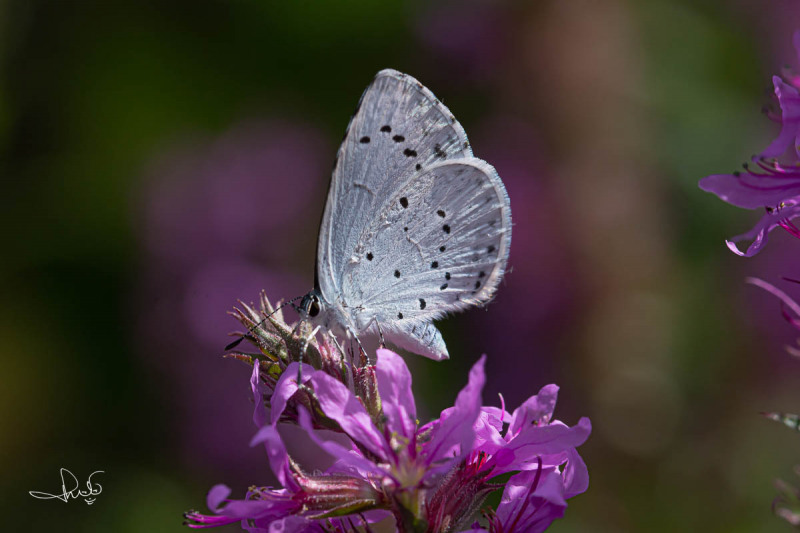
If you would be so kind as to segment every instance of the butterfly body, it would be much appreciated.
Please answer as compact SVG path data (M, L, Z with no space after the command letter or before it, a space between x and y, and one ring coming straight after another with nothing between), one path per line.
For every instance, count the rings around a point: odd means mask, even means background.
M463 129L446 107L415 79L393 70L383 70L365 91L338 152L319 235L315 286L300 306L307 320L336 334L350 337L380 333L395 346L436 359L448 358L447 347L432 321L450 313L489 302L505 272L511 233L510 205L506 191L493 166L473 156Z

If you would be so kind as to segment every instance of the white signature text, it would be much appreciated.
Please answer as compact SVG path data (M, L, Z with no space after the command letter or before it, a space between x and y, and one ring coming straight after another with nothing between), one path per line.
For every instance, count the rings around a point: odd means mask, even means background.
M102 486L98 483L92 483L92 477L105 471L96 471L89 475L88 479L85 484L87 490L81 490L79 480L68 470L62 467L60 470L62 492L57 494L50 494L45 492L35 491L29 491L30 495L38 499L58 499L66 503L71 499L84 498L87 505L91 505L95 502L95 497L102 492Z

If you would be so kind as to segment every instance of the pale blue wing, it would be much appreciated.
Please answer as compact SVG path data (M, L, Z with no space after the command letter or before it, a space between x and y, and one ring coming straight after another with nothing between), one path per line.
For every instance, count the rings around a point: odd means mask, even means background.
M381 327L387 341L392 344L407 351L436 360L449 359L449 354L441 334L434 324L430 322L406 321L400 320Z
M317 283L324 298L331 304L353 287L352 283L344 287L343 278L354 261L360 261L357 250L366 228L385 212L399 188L433 164L446 160L469 157L471 153L465 132L447 108L426 88L412 77L393 70L382 70L366 90L348 127L336 161L320 230L317 254Z
M345 267L341 288L348 307L376 317L381 325L405 321L429 321L449 313L485 303L492 298L505 272L511 237L511 219L509 199L502 183L493 167L484 161L473 157L433 163L408 178L389 195L384 206L360 233L350 254L351 260Z

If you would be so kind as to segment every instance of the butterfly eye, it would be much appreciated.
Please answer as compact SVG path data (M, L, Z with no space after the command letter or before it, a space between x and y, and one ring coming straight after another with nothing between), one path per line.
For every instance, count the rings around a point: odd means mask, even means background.
M314 317L318 315L320 311L320 306L319 301L315 296L311 301L308 312L309 317Z

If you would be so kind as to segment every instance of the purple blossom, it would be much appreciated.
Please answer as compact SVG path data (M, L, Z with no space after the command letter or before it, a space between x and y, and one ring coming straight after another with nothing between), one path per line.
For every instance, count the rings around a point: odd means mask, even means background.
M215 485L208 494L207 505L215 513L215 517L193 512L186 513L189 527L196 528L212 527L242 521L243 528L249 531L336 531L336 524L326 519L341 514L355 514L358 523L371 520L358 514L370 511L372 520L381 520L388 514L377 509L383 497L372 481L363 476L348 475L337 471L330 471L320 475L312 475L304 472L290 462L290 457L276 427L278 417L271 423L267 423L260 378L260 362L256 360L253 365L251 383L255 404L253 419L259 428L250 445L264 444L271 468L283 488L250 488L244 500L229 500L230 489L224 485ZM313 435L313 430L308 422L310 418L306 411L300 408L301 425ZM287 368L286 376L297 370L297 362ZM306 367L312 374L308 381L317 373L310 367ZM278 521L283 529L274 529ZM295 381L294 391L298 389Z
M752 165L745 163L743 171L708 176L699 182L700 188L714 194L727 203L747 209L765 208L766 213L752 230L725 241L729 248L738 255L750 257L759 252L766 243L770 232L777 227L781 227L796 237L800 238L800 229L791 221L800 215L800 163L800 91L800 77L787 71L781 76L773 76L774 89L780 112L767 113L774 120L781 123L781 130L777 138L758 156L754 156ZM794 46L800 56L800 30L793 35ZM742 241L751 241L744 252L736 244ZM782 163L777 160L793 147L787 157L788 162Z
M795 526L800 526L800 489L793 486L781 480L776 480L775 484L780 494L773 501L773 513ZM758 278L747 278L747 282L765 290L779 299L781 303L781 313L786 321L796 329L800 329L800 305L784 292L773 285ZM800 415L788 413L772 412L763 412L763 416L768 419L781 424L795 431L800 431ZM787 351L795 357L800 358L800 350L794 347L786 346ZM800 467L795 467L795 471L800 475Z
M419 427L410 373L402 357L391 351L379 348L375 364L352 365L324 340L312 345L318 356L307 359L313 364L290 361L290 347L283 351L271 343L271 336L284 327L278 319L274 325L249 328L262 354L235 353L236 357L253 365L251 387L255 402L253 418L258 430L250 445L263 444L280 487L251 488L243 500L229 499L230 489L221 484L209 491L208 506L215 514L186 513L190 527L210 527L240 521L248 531L267 531L279 524L285 532L371 530L369 524L392 517L399 531L460 531L469 525L481 508L487 495L504 487L503 500L496 510L482 510L490 532L541 531L564 513L567 499L588 489L588 470L575 449L587 439L592 427L585 417L572 428L552 418L558 388L550 384L510 414L503 407L482 406L481 395L485 380L485 356L475 363L454 404L433 421ZM303 447L315 447L331 457L332 463L321 473L309 474L292 459L277 429L280 422L297 423L308 437ZM256 316L238 312L241 321L257 326ZM511 473L510 481L501 485L492 481L496 476Z
M784 292L773 285L761 279L752 277L747 277L746 282L765 290L779 299L781 303L780 309L783 317L786 321L796 329L800 330L800 305ZM795 357L800 358L800 349L790 346L786 346L786 350Z
M513 531L542 532L556 519L562 517L567 506L565 500L588 490L588 470L575 448L587 439L592 427L587 418L582 418L577 425L571 428L559 421L551 421L559 388L553 384L542 388L538 394L530 398L510 416L507 430L503 433L504 418L509 416L503 409L484 408L479 434L484 438L476 445L471 465L478 465L478 472L489 472L493 475L517 471L506 484L501 502L496 511L487 513L489 524L488 531L492 533L507 533Z

